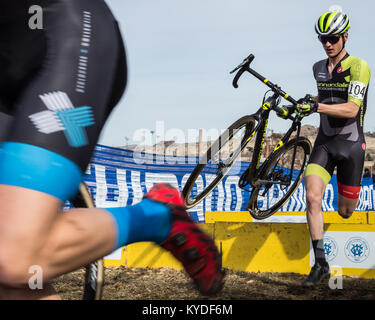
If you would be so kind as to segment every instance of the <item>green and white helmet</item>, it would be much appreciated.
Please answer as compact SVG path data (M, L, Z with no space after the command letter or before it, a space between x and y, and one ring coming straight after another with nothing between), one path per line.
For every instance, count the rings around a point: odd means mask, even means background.
M328 11L321 15L317 22L315 26L315 30L318 34L323 36L328 35L337 35L346 33L350 28L350 23L349 19L347 15L339 11Z

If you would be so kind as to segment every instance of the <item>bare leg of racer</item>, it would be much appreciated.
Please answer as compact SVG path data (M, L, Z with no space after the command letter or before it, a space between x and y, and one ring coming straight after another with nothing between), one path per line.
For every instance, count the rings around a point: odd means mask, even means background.
M105 210L97 209L73 209L66 213L60 213L61 202L55 198L47 194L19 187L0 185L0 201L1 205L0 220L7 222L0 224L0 282L13 287L24 287L31 275L29 271L30 266L37 265L42 268L44 278L46 283L50 280L60 275L74 270L112 252L114 248L116 236L113 219Z

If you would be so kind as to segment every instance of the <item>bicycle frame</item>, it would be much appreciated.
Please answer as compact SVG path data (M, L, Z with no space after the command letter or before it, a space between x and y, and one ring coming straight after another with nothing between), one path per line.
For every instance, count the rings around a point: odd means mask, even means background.
M269 117L272 105L268 106L266 105L267 101L256 113L252 115L257 121L256 125L251 132L247 134L241 143L241 147L240 150L243 150L247 144L251 141L254 136L256 136L255 141L255 146L253 154L250 160L250 164L248 168L248 174L246 178L247 182L249 182L252 187L256 186L260 183L264 183L264 181L259 181L258 179L259 171L260 173L262 168L267 162L268 157L260 167L261 158L264 146L264 141L267 129ZM297 117L293 122L291 126L286 133L280 140L272 151L269 157L275 152L283 145L288 142L293 132L297 131L296 136L297 137L301 136L300 135L301 122ZM294 165L296 150L294 150L292 159L292 163L291 167L293 170ZM293 171L291 169L291 176Z
M278 111L278 103L281 97L282 97L290 102L294 105L297 105L297 101L288 94L286 93L279 87L249 67L250 64L255 57L251 55L245 59L244 62L231 72L232 73L238 69L240 69L233 80L233 85L236 89L238 86L238 81L242 74L246 71L250 73L267 85L275 93L264 102L263 105L252 115L257 122L251 133L245 134L245 139L241 142L241 146L240 150L243 150L250 140L256 135L254 151L247 172L248 172L245 180L253 187L268 181L259 180L258 176L263 166L267 164L267 160L283 145L288 142L293 132L297 131L296 137L300 137L301 119L303 118L298 115L294 117L290 116L287 118L293 121L292 125L287 132L278 143L274 149L261 166L260 165L261 157L264 145L264 141L267 129L269 117L271 110ZM293 153L290 176L290 181L292 177L296 153L296 148Z

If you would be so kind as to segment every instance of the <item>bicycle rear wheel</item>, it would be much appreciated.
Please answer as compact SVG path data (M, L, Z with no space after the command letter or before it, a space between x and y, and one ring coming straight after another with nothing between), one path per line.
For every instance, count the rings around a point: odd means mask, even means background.
M103 289L104 283L104 263L103 259L99 259L85 267L85 274L83 294L83 300L100 300L102 296ZM94 208L95 206L89 191L85 183L82 183L80 186L79 192L75 199L71 201L74 207L79 208Z
M255 124L255 119L251 116L244 116L232 124L212 145L207 151L204 156L200 158L199 162L189 177L182 191L186 204L187 208L193 207L199 203L216 187L229 171L248 143L253 132ZM201 191L197 191L197 180L201 175L204 179L203 186L200 186Z
M295 191L303 179L303 175L312 149L311 142L306 138L300 137L290 141L284 145L274 153L263 164L258 175L246 209L249 211L253 218L260 220L267 218L274 214L290 197ZM295 160L292 169L292 160L295 152Z

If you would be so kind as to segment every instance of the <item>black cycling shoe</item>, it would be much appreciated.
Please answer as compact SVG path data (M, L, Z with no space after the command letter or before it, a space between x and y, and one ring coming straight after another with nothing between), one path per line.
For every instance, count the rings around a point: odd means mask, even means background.
M315 263L311 270L309 275L306 280L303 281L302 286L305 287L313 287L317 285L321 280L330 276L330 271L328 263L327 263L323 265L316 263Z

